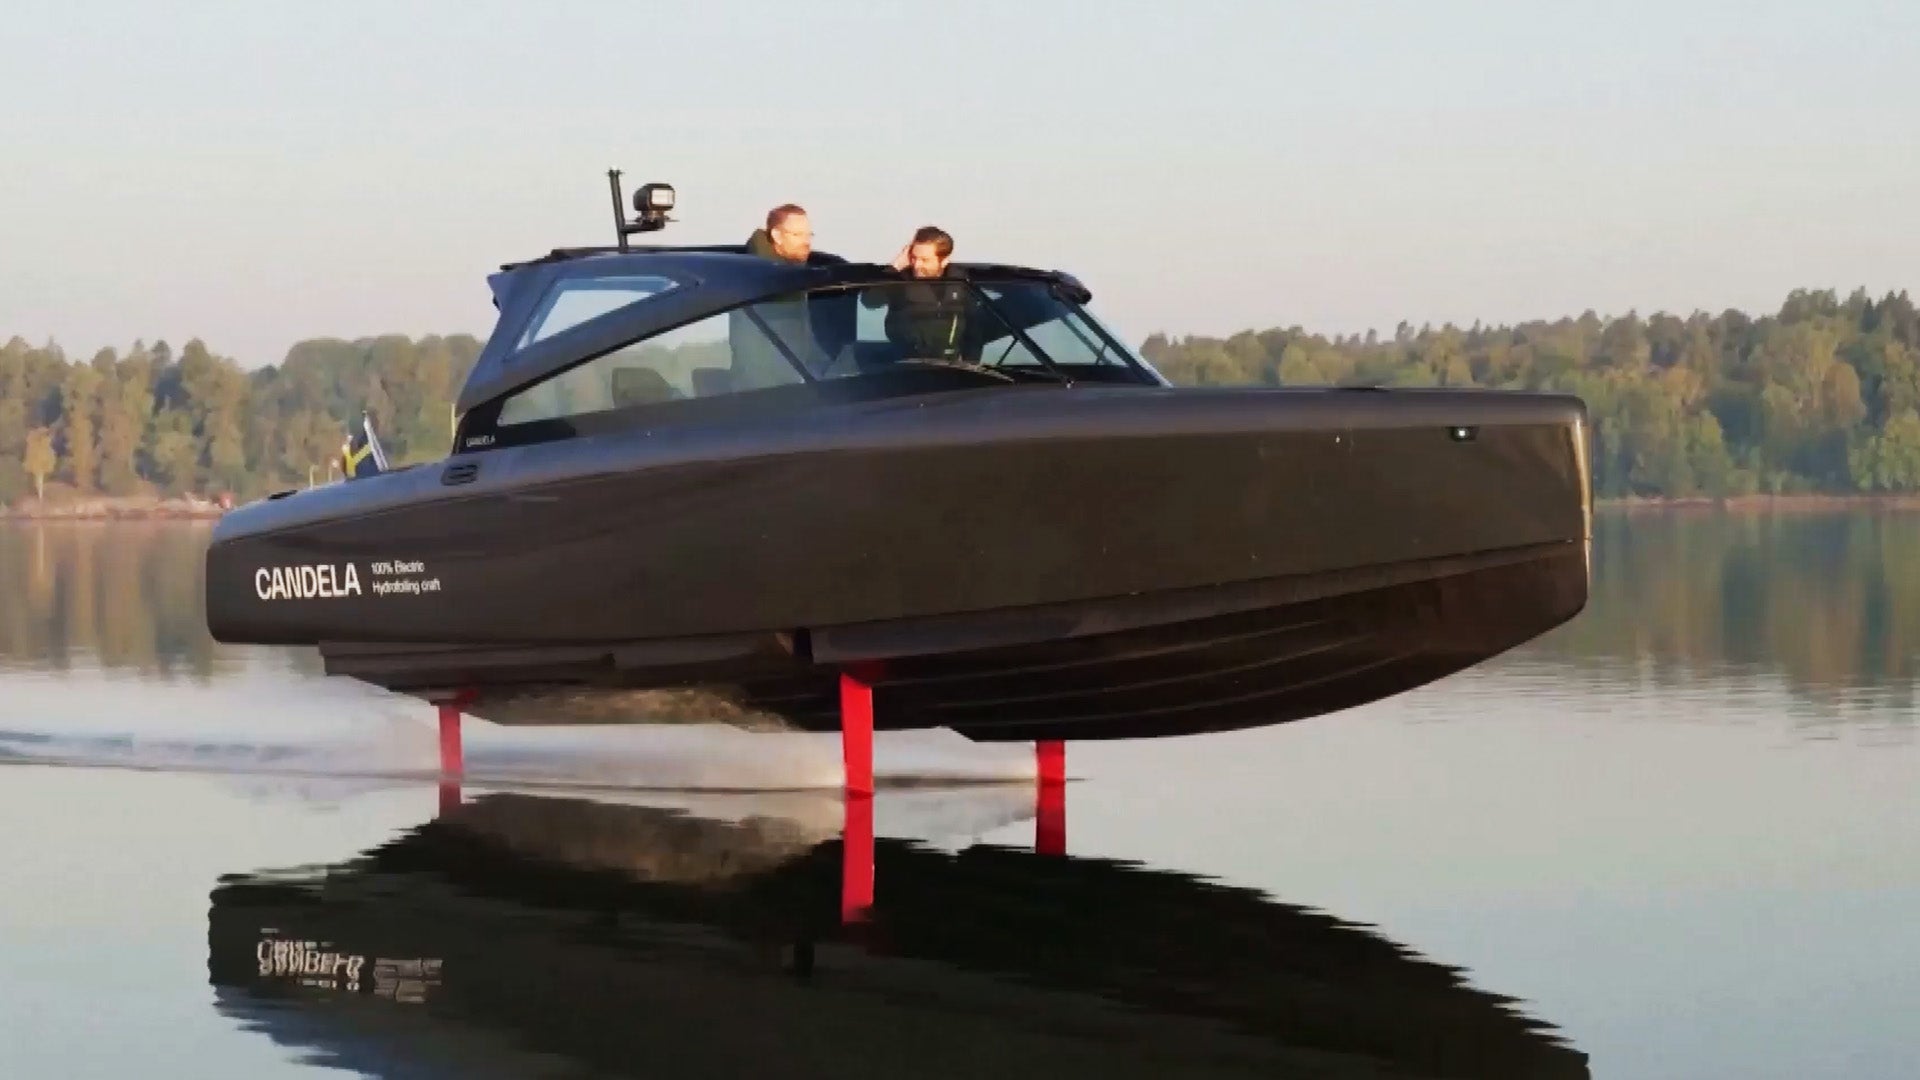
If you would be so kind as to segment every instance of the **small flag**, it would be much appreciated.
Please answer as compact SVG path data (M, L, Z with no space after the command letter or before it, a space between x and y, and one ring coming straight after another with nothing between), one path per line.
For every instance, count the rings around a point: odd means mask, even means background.
M387 470L388 466L384 453L375 434L370 416L363 412L361 430L351 435L342 447L342 464L343 472L348 480L358 479L378 475Z

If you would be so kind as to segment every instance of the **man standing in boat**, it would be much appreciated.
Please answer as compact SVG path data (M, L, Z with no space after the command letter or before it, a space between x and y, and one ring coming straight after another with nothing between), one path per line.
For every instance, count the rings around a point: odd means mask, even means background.
M788 202L773 209L767 215L765 227L757 230L749 238L745 246L751 253L768 258L804 264L811 254L812 236L809 217L803 207Z
M729 337L732 354L731 389L737 391L793 383L798 377L774 343L740 310L729 316ZM744 244L748 253L772 260L805 265L812 251L812 229L805 209L788 202L768 211L764 227L756 230ZM812 335L807 304L804 300L763 301L752 308L772 331L805 364L817 364L819 350Z
M888 339L904 347L909 357L960 358L966 338L969 295L962 271L950 265L954 244L951 235L932 225L921 227L894 258L891 267L912 279L907 285L868 289L861 299L868 308L888 307L885 323Z
M897 271L908 273L915 279L934 279L942 277L948 268L954 247L953 238L942 229L931 225L921 227L895 257L891 265Z

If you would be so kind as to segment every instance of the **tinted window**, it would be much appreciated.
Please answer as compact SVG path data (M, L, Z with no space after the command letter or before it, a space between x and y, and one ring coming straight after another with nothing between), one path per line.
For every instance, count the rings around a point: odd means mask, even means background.
M1056 364L1128 366L1126 355L1097 328L1077 306L1056 296L1045 284L985 284L982 289L997 310L1018 326L1037 348ZM1015 334L1004 332L982 343L979 363L990 366L1016 366L1039 365L1041 361Z
M979 302L978 295L963 281L947 279L874 285L832 293L814 293L808 300L822 367L809 369L828 377L851 375L907 360L974 360L980 339L1009 333Z
M902 369L921 360L1017 369L1045 366L1009 325L1018 326L1053 364L1130 370L1128 355L1091 323L1084 313L1039 282L978 286L957 278L826 289L757 303L639 341L559 373L504 400L497 424L514 425L648 405ZM612 310L582 299L567 312Z
M764 332L741 312L709 317L627 346L557 374L505 400L497 423L507 425L575 416L638 405L653 404L803 382L803 377L786 361Z
M628 305L657 296L675 287L675 283L669 279L655 276L611 277L563 279L554 284L531 319L519 343L521 348Z

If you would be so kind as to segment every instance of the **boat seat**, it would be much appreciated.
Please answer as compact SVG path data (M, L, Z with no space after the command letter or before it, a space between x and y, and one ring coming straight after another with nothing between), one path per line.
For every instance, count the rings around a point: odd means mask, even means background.
M681 396L658 370L644 366L615 367L611 372L610 383L611 397L616 408L674 400Z
M718 396L731 392L731 374L727 369L714 367L692 368L690 374L695 397L705 397Z

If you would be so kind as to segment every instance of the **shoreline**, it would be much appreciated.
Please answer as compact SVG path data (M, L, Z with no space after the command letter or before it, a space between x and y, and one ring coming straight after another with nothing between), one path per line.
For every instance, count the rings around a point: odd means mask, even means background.
M11 506L0 506L0 521L71 522L210 520L220 518L226 511L219 502L189 497L163 499L132 497L74 500L45 504L30 499Z
M1693 512L1796 513L1842 510L1905 511L1920 510L1920 493L1795 493L1791 494L1760 494L1719 497L1705 496L1659 497L1632 496L1594 499L1595 512L1633 513L1689 511Z

